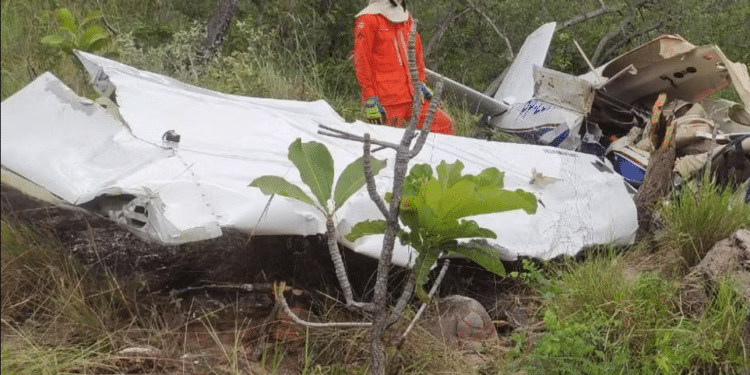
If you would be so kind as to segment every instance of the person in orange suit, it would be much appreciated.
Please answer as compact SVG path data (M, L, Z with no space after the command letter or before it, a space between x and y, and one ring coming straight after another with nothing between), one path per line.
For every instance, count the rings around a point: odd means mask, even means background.
M406 0L369 0L369 4L355 16L354 41L354 63L358 81L361 87L365 119L372 123L385 124L402 128L412 117L412 99L415 93L423 97L418 128L422 128L432 94L426 83L425 68L420 35L416 34L416 59L418 74L418 92L415 91L410 78L407 54L409 32L413 23L412 15L406 10ZM437 109L431 131L446 134L454 134L452 119L442 109Z

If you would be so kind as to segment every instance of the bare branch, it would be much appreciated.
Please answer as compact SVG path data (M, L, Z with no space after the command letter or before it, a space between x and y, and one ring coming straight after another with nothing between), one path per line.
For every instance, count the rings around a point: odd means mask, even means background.
M389 212L382 199L377 192L377 189L372 171L370 149L371 144L370 139L370 133L365 133L364 139L363 166L366 184L368 193L371 199L376 205L385 218L389 216Z
M412 298L415 290L416 280L416 273L412 270L411 270L405 286L400 297L395 306L395 307L388 320L387 325L389 327L396 323L401 317L408 303Z
M306 327L317 328L368 328L372 326L372 323L360 322L351 322L329 323L322 323L308 322L301 319L292 312L287 303L283 295L283 290L285 286L285 282L280 282L274 289L274 293L276 302L281 305L282 310L296 323Z
M343 291L347 305L354 305L353 293L349 282L344 263L338 248L336 231L332 216L328 215L326 219L326 223L327 231L326 231L329 253L333 262L336 274L340 285Z
M608 7L600 0L600 8L593 11L577 15L563 22L558 28L558 30L564 29L585 21L610 13L618 11L618 9Z
M426 308L427 304L423 303L410 324L409 325L400 338L396 346L400 349L402 346L407 336L423 313ZM446 259L437 277L428 294L428 298L431 299L437 290L438 287L441 283L446 273L450 263L450 259Z
M407 172L410 152L409 147L415 135L415 131L419 117L419 105L422 99L419 94L415 46L416 30L413 26L409 34L408 55L410 71L414 93L412 118L403 135L399 146L396 151L394 170L392 197L390 203L389 214L386 218L387 225L383 239L383 246L378 263L377 274L373 299L376 311L373 322L371 334L371 361L373 374L385 374L385 356L382 342L384 333L388 326L388 313L386 309L388 276L392 263L393 251L398 230L399 207L401 200L403 184Z
M177 295L192 291L208 289L222 289L237 290L254 293L268 293L273 292L273 285L266 283L260 283L258 284L213 284L203 285L195 287L188 287L171 292L169 293L173 295ZM291 287L287 288L291 290Z
M592 63L590 59L588 58L583 50L579 44L574 38L573 41L577 49L586 63L590 70L595 76L600 85L603 85L606 81L601 75L595 68Z
M238 9L239 0L223 0L214 11L207 25L207 34L202 44L203 52L203 59L207 61L213 57L221 46L224 40L232 20Z
M625 35L621 38L615 43L603 54L599 58L601 62L608 60L617 50L631 41L636 38L658 29L664 25L664 21L660 20L648 26L637 31L635 31Z
M432 99L424 122L422 131L418 137L413 149L409 153L409 159L414 158L421 150L426 141L427 136L434 121L434 116L441 101L441 97L443 86L443 82L438 80L435 92Z
M365 138L360 136L355 135L351 133L337 129L328 127L319 123L319 128L330 131L331 133L320 130L319 129L318 134L347 140L351 140L355 141L364 142ZM369 143L375 144L384 148L398 149L399 145L393 143L376 140L372 139Z
M416 27L413 23L409 33L409 37L407 54L409 66L409 73L413 90L412 116L402 139L401 145L406 145L407 148L413 139L419 118L421 101L423 100L419 86L419 78L416 60Z
M600 65L600 63L603 51L607 44L614 38L621 34L624 34L625 27L627 27L632 21L632 16L631 16L624 19L619 25L608 32L599 42L593 54L591 59L593 64Z
M466 0L469 6L481 16L482 16L487 23L491 26L499 37L505 42L508 53L506 54L508 61L512 61L515 57L514 55L512 46L507 36L502 32L500 30L492 19L484 12L475 5L469 0Z
M427 44L424 50L424 57L429 56L438 45L443 35L451 23L455 21L472 9L466 8L457 14L455 12L453 9L439 22L435 32Z

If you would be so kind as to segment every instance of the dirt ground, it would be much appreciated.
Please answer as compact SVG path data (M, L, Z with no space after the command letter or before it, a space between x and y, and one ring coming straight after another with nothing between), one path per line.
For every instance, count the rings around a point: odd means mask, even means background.
M258 236L251 238L244 233L228 232L216 239L177 246L166 246L144 241L110 221L81 210L65 209L44 204L4 185L2 189L2 210L5 217L52 233L60 242L62 251L69 251L94 273L110 270L121 280L135 286L137 297L150 303L163 305L164 320L169 326L183 327L193 335L192 345L200 347L202 342L213 341L204 324L189 324L194 317L204 311L218 311L213 320L214 330L226 333L226 342L235 340L238 326L247 330L243 334L243 342L267 342L289 339L290 328L266 324L277 319L271 288L274 282L283 281L293 288L286 294L290 305L304 313L331 305L330 295L343 302L323 235L311 236ZM439 292L440 296L459 294L474 298L486 308L502 335L532 325L538 299L519 283L500 278L467 261L453 260ZM341 248L357 300L371 300L377 261ZM404 270L394 267L391 287L395 299L398 285L403 282ZM520 268L519 263L505 264L509 272ZM254 350L258 354L257 344Z

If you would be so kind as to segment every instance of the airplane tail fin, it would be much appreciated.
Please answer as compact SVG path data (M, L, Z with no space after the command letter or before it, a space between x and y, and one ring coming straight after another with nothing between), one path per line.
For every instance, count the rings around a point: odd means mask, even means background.
M494 94L493 98L508 105L521 102L525 102L532 99L534 91L533 65L543 66L556 26L556 22L551 22L543 25L537 29L527 37L518 54L508 70L504 72L505 77Z

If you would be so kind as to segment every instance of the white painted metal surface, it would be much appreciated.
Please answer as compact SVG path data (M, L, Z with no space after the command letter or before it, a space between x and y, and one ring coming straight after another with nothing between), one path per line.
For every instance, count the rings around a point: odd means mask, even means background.
M318 123L360 134L368 132L376 139L397 143L403 130L360 122L346 123L325 101L307 102L242 97L210 91L89 54L78 53L87 68L100 77L98 86L113 85L123 123L97 104L76 95L48 72L2 103L2 154L3 182L31 191L30 186L45 190L69 204L106 214L140 236L167 244L177 244L220 236L222 229L231 228L258 235L310 235L325 232L325 221L319 212L305 204L282 197L269 198L247 184L262 175L279 175L307 190L287 156L289 144L297 138L326 144L334 157L336 174L361 154L361 144L317 135ZM475 173L492 166L505 172L506 189L522 189L535 193L541 203L535 216L521 211L476 216L471 218L498 234L498 239L489 241L504 259L513 259L519 255L547 259L564 254L573 255L589 244L632 243L637 226L635 207L620 176L594 156L547 147L492 142L431 133L422 152L412 163L429 163L436 167L441 161L461 160L466 166L464 173ZM347 234L353 224L362 220L381 218L378 210L363 190L353 196L335 215L340 235ZM395 151L382 150L375 156L388 159L388 166L376 179L381 195L390 190ZM378 257L383 236L368 236L347 245L358 252ZM405 266L415 255L408 249L397 245L394 263ZM534 170L556 182L542 186L531 184ZM165 142L162 136L171 130L180 135L179 143Z

